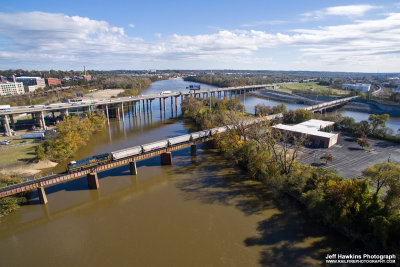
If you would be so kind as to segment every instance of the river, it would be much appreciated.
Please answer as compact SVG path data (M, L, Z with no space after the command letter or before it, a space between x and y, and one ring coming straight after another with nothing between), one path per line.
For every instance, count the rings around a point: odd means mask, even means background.
M358 253L359 246L309 220L296 204L285 198L274 198L270 190L261 184L253 181L246 181L246 174L237 169L214 150L204 144L198 146L197 157L190 156L190 148L173 152L173 166L160 166L158 157L138 162L138 176L129 176L129 167L125 166L99 173L100 190L88 190L85 178L45 188L49 202L46 206L40 204L35 194L29 205L22 206L18 211L3 218L0 227L0 266L202 266L249 266L322 265L327 253ZM167 118L160 119L158 106L154 105L153 119L142 118L141 122L126 115L124 121L111 120L111 125L105 132L95 134L89 143L76 154L74 158L81 158L186 133L191 130L191 125L172 117L168 103ZM165 90L180 91L190 84L180 79L154 82L143 94L155 93ZM254 99L246 98L246 108L250 111ZM62 164L53 171L62 171L66 166ZM266 100L259 100L264 103L271 103Z

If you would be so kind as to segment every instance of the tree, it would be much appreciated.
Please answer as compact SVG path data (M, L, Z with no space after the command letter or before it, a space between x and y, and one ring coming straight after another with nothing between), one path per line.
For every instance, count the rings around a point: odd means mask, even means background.
M328 153L326 153L320 157L320 159L325 160L325 164L327 165L329 160L331 163L333 159L333 158L332 154Z
M289 133L276 130L269 128L267 131L266 141L266 145L272 156L273 161L279 166L281 174L287 174L291 173L298 155L305 142L306 138L307 137L303 136L297 137Z
M366 138L359 138L358 137L357 142L362 149L366 149L365 148L370 146L370 144Z
M364 176L368 179L371 184L375 189L374 197L378 197L381 189L385 189L385 195L384 200L385 206L389 209L399 209L400 189L400 166L390 162L385 162L383 163L379 163L373 166L368 167L362 172Z
M312 119L312 112L304 109L296 109L298 110L293 110L283 113L283 119L285 123L299 123Z
M387 114L378 115L376 114L371 114L368 119L370 123L371 128L371 132L374 134L377 134L379 129L382 129L386 127L386 123L389 119L391 117Z

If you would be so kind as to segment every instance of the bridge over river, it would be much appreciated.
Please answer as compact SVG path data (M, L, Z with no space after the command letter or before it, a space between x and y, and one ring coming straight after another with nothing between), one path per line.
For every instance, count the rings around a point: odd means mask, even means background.
M196 145L200 143L205 142L212 139L214 130L228 129L235 126L233 125L228 125L226 126L203 131L202 132L210 133L185 141L167 145L167 146L149 151L142 151L141 153L115 160L110 160L110 162L100 164L83 169L75 170L71 172L67 172L55 174L16 184L0 188L0 198L17 194L37 189L41 203L46 204L47 202L47 198L45 192L45 187L51 185L68 181L86 176L87 178L89 189L98 189L99 185L97 173L124 165L130 165L130 175L137 175L136 161L145 159L157 156L161 156L161 165L172 165L172 156L171 152L185 148L190 146L192 155L196 155ZM307 110L315 112L323 112L324 110L336 108L341 106L357 97L348 97L304 108ZM251 119L245 121L248 126L258 123L284 116L281 112L280 114L270 115L263 118ZM168 140L162 140L158 142L167 141ZM183 137L185 136L178 136L176 138Z

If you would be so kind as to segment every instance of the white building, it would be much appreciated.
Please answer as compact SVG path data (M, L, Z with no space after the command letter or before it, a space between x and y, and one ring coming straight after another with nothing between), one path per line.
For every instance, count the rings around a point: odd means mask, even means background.
M293 125L289 125L279 124L272 127L274 129L284 132L290 133L296 136L306 136L313 146L320 147L328 148L336 144L338 140L338 133L331 133L320 131L329 126L333 126L335 122L311 119L311 120L299 124Z
M18 82L22 82L25 88L25 90L27 93L36 91L39 88L44 88L45 86L45 81L43 78L39 77L17 77L16 80Z
M12 95L23 94L25 93L24 87L22 82L3 82L5 83L0 83L0 96Z
M352 90L359 90L361 92L366 92L370 91L371 87L371 84L367 84L358 83L354 84L344 84L341 86L345 89Z

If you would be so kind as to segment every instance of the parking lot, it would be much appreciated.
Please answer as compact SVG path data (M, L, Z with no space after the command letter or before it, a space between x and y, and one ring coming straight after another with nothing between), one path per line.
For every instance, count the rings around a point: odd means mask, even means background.
M355 176L360 176L362 171L368 166L371 166L380 162L390 161L395 163L400 164L400 145L398 144L380 140L368 139L370 144L369 151L363 150L359 146L349 134L345 133L340 133L339 136L338 143L330 148L317 148L319 149L306 148L303 150L304 154L300 158L301 163L310 165L319 166L325 168L335 168L338 174L346 178L351 178ZM323 160L319 158L326 153L331 153L334 159L326 165L320 164Z

